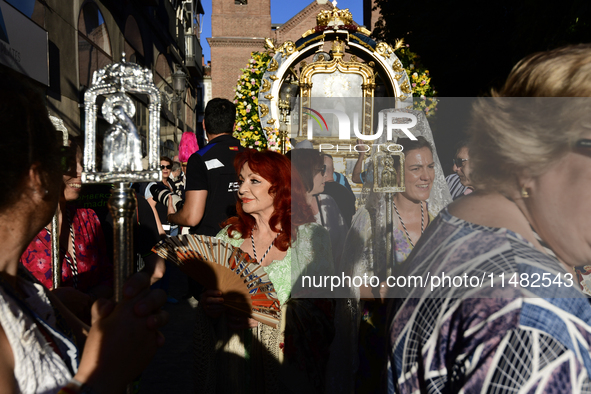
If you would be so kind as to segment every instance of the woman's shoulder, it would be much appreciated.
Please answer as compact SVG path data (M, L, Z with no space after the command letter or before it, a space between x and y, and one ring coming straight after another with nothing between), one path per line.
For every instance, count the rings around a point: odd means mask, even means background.
M73 215L73 219L74 221L78 220L87 223L92 223L100 227L100 221L96 213L93 209L89 208L76 207L74 206L72 211Z
M317 196L319 200L320 201L326 204L336 204L336 202L333 197L327 194L323 193L319 194Z
M299 254L300 252L307 253L313 250L317 252L320 255L330 254L330 259L332 262L332 255L330 252L331 246L330 236L328 230L320 224L314 223L307 223L302 225L298 226L296 239L291 246L295 253Z
M473 222L456 216L446 207L433 220L429 225L426 230L427 237L421 243L426 245L429 249L438 248L449 248L454 250L460 245L473 245L467 249L466 252L475 256L489 253L495 249L502 250L506 252L512 249L512 244L517 243L528 247L535 248L530 242L518 233L505 227L495 227Z
M58 348L60 352L52 351L47 352L47 342L39 328L41 319L49 333L58 333L59 322L56 318L56 313L47 295L48 290L19 267L17 278L18 287L25 301L18 301L14 289L5 288L0 284L0 335L3 333L17 362L14 367L14 375L15 381L21 388L34 387L48 393L51 387L62 387L71 377L69 370L74 364L76 355L75 346L63 335L52 335L53 342ZM63 360L59 354L65 355Z
M229 239L231 238L229 234L228 235L228 230L230 226L231 225L227 225L218 232L215 237L222 240ZM236 231L235 233L237 233Z
M328 232L323 226L319 224L314 222L309 222L311 223L306 223L301 225L297 227L297 231L298 237L302 236L306 237L307 236L311 237L316 235L325 233L328 234Z
M515 203L506 197L498 193L491 193L485 194L478 192L474 192L455 201L447 207L447 212L452 216L457 219L473 225L482 230L488 229L492 231L502 230L506 230L519 235L533 244L534 240L529 223Z
M236 230L234 230L230 236L229 231L229 229L230 225L227 225L227 226L220 230L216 236L216 238L217 238L227 243L229 243L233 246L238 247L242 245L243 241L242 234Z
M452 215L448 208L444 208L426 231L409 258L413 264L408 266L409 271L428 271L433 276L441 276L443 272L450 272L457 270L464 272L469 276L484 272L495 279L502 276L511 277L515 274L519 275L524 272L544 272L565 274L564 269L558 260L536 249L534 245L518 233L505 227L492 227L466 220Z
M75 213L78 215L85 214L83 215L90 216L97 216L96 213L96 211L91 208L75 207Z

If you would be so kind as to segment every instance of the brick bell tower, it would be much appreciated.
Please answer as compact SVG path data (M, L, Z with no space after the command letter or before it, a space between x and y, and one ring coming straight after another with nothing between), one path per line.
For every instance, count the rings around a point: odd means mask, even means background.
M270 0L212 0L212 37L208 39L211 50L211 65L212 93L213 97L220 97L234 100L234 88L241 73L240 69L245 67L252 51L264 51L264 40L267 36L272 38Z

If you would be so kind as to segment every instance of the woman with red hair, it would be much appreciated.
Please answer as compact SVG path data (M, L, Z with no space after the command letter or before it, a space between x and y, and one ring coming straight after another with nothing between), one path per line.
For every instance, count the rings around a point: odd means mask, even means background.
M255 389L259 392L323 392L328 349L334 335L333 300L305 299L299 297L312 295L302 284L302 276L333 275L333 266L329 235L323 227L314 223L314 217L305 199L305 189L299 177L292 175L290 162L285 156L270 151L260 152L248 149L236 156L234 164L239 177L237 216L228 219L217 237L241 249L263 266L273 284L282 307L280 328L275 329L224 309L223 294L217 290L209 289L202 295L198 310L196 345L203 348L198 353L196 392L242 393ZM203 338L208 333L212 334L211 338ZM253 371L261 378L254 379ZM215 374L222 370L228 373Z

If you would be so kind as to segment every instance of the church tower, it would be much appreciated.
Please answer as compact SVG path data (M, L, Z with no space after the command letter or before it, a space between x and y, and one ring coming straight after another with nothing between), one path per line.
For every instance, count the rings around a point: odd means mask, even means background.
M252 51L264 51L264 39L272 36L271 23L270 0L213 0L212 5L212 37L208 39L211 50L211 63L212 93L213 97L220 97L234 100L234 88L241 73L240 69L245 67Z

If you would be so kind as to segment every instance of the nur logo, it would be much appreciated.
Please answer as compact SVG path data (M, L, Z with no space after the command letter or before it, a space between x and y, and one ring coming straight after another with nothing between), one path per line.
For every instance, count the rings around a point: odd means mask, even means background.
M328 127L326 121L322 115L319 112L307 107L303 107L303 109L310 111L312 112L307 114L312 117L318 124L321 130L322 130L322 124L321 124L319 119L317 118L320 118L324 124L325 128L328 133ZM309 131L309 136L311 133L311 126L309 123L308 127Z
M418 119L414 114L400 111L385 110L378 112L378 125L375 134L370 135L362 134L359 129L359 112L353 112L353 127L351 127L351 120L349 115L344 111L333 109L320 109L316 110L306 107L302 108L311 112L305 113L310 116L307 123L307 139L313 139L313 125L312 120L316 121L322 131L322 123L328 133L329 132L327 123L321 113L328 114L332 114L337 118L338 124L339 140L349 140L352 134L351 129L357 138L368 141L376 140L382 135L384 126L384 118L386 118L386 136L388 141L393 141L394 130L401 130L406 136L412 140L418 140L409 129L417 125ZM404 120L404 124L399 122Z

